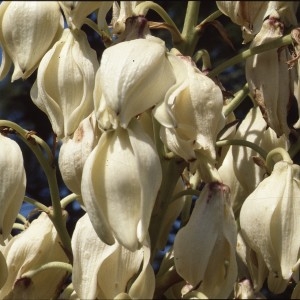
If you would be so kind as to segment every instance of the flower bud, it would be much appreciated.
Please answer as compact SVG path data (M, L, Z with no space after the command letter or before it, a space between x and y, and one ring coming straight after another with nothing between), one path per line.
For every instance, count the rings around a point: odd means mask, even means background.
M177 273L188 283L184 290L196 290L202 293L210 299L217 298L228 298L233 289L233 285L237 277L237 265L235 253L237 234L237 230L233 214L229 200L229 188L221 183L214 182L206 184L199 197L196 202L194 209L186 226L179 230L175 238L174 245L174 260Z
M59 269L46 269L31 277L26 276L27 271L35 270L46 263L56 261L67 262L68 259L62 247L56 230L52 222L44 211L37 219L33 221L27 229L21 233L13 237L2 249L3 254L6 260L8 269L8 277L4 285L0 291L0 298L19 299L48 299L57 297L62 283L66 275L66 271Z
M0 143L1 147L0 156L0 169L2 170L2 174L0 177L0 244L3 244L5 239L9 237L11 230L22 204L25 195L26 181L26 176L23 161L23 156L19 145L11 139L0 134Z
M122 42L106 49L103 53L99 70L97 71L94 94L94 102L97 119L101 128L105 130L114 129L119 125L126 129L131 119L147 110L164 99L165 93L175 81L172 68L166 56L166 48L163 41L158 38L150 36L146 39L138 39Z
M82 197L86 210L99 237L107 244L114 244L114 236L121 245L132 251L136 250L146 237L152 211L157 194L160 187L162 176L160 161L153 142L149 136L143 131L141 125L137 121L133 119L130 124L127 131L119 126L115 131L110 131L104 132L101 136L98 144L89 156L84 166L81 187Z
M32 100L40 109L46 113L52 125L53 130L59 138L61 138L72 135L79 125L80 122L92 112L93 106L92 93L94 86L95 73L99 65L97 59L96 52L90 47L85 33L80 30L71 31L68 27L64 32L61 38L46 54L41 61L38 70L37 78L30 92Z
M299 218L300 200L299 202L300 183L300 167L287 161L278 161L275 165L271 175L262 181L253 192L246 199L241 209L240 218L241 232L248 245L255 251L262 256L269 270L276 277L286 280L290 279L293 273L292 269L299 258L300 237Z
M150 248L145 244L141 248L134 251L130 251L117 242L110 246L100 240L93 227L87 214L85 214L77 223L72 238L72 247L75 263L73 267L73 285L77 295L81 299L152 299L155 285L155 279L153 270L150 264Z
M54 42L58 40L63 30L63 19L58 2L54 1L47 1L43 2L37 1L3 1L0 6L0 21L1 25L0 32L0 42L3 48L0 79L3 79L7 74L13 61L14 67L14 71L12 75L12 82L20 78L25 79L29 77L36 69L41 59Z
M59 167L63 180L67 187L74 193L81 196L81 189L80 189L82 173L85 161L97 144L101 134L100 129L98 128L94 113L89 116L80 122L78 129L77 127L72 138L68 138L64 140L59 152L59 160L58 158Z
M169 149L187 161L196 159L196 152L200 152L212 160L216 159L215 146L216 138L218 133L225 124L225 118L222 113L223 103L223 98L221 90L214 82L214 81L205 75L190 62L189 57L177 56L170 53L169 58L176 76L176 82L168 91L165 97L165 101L158 105L154 110L154 116L162 126L160 134L163 142Z

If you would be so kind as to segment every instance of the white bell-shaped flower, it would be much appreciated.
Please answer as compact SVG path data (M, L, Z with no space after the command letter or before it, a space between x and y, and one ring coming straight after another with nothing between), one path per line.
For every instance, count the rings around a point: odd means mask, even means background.
M2 60L0 72L0 79L2 79L7 75L12 62L14 65L14 70L11 81L14 81L20 78L25 79L29 77L36 69L41 59L54 42L58 40L63 30L63 17L60 11L59 5L57 1L3 1L0 6L0 43L2 47Z
M26 276L26 272L37 269L46 263L55 261L68 262L68 259L61 245L61 242L57 232L52 222L49 218L47 214L43 212L37 219L33 221L27 229L9 240L5 246L1 250L6 260L8 269L8 277L4 285L0 291L0 299L9 299L45 299L56 298L59 293L59 288L65 279L66 271L62 269L49 269L39 273L31 277Z
M86 210L97 233L102 240L108 244L114 244L114 236L121 245L133 251L137 249L147 235L151 215L154 204L162 179L162 172L159 158L152 140L143 130L140 124L133 119L127 130L119 127L114 131L109 131L102 134L98 144L89 156L84 166L81 187L82 197Z
M73 267L73 273L72 277L73 285L77 295L81 299L152 299L154 291L155 283L154 272L150 264L150 248L145 244L141 248L134 251L130 251L117 242L111 246L106 244L100 240L93 227L87 214L85 214L77 223L72 238L72 247L75 263ZM117 298L122 296L126 298Z
M87 158L97 144L99 140L101 133L96 121L94 113L83 120L75 131L72 138L68 138L64 140L59 152L59 156L58 160L60 172L61 172L62 178L67 187L74 193L81 195L81 180L84 164Z
M105 130L114 129L119 125L126 129L132 118L144 112L163 100L166 92L175 81L175 79L171 65L166 56L166 48L164 42L158 38L151 36L145 39L136 39L119 43L106 49L103 53L99 69L96 76L94 96L94 102L97 119L101 128Z
M241 26L245 43L250 41L258 34L261 29L264 20L275 10L279 13L281 18L286 26L292 25L297 26L297 22L296 13L299 3L296 1L215 1L220 11L229 17L235 23Z
M162 126L160 134L165 145L172 151L183 158L187 161L196 159L196 152L200 152L212 160L216 159L215 145L217 134L222 129L225 124L225 118L222 112L223 104L223 98L221 90L212 80L195 67L188 57L174 55L170 54L168 57L172 65L176 79L176 83L168 91L165 97L165 101L158 105L154 110L154 116Z
M246 197L251 193L264 178L266 170L257 165L252 158L258 156L257 152L251 148L235 145L230 147L218 171L224 184L229 185L231 192L231 197L233 209L235 213L239 210ZM268 127L258 106L250 109L238 128L235 134L232 138L237 140L241 140L241 145L244 140L254 143L266 151L270 151L278 147L281 147L287 150L289 146L288 138L283 134L279 139L272 128Z
M275 165L271 175L262 181L253 192L246 199L241 209L240 216L240 220L241 232L245 240L251 248L262 256L270 272L276 277L285 280L290 279L293 274L292 269L299 259L300 237L300 219L299 215L300 205L299 197L300 187L300 167L290 161L279 161Z
M223 298L228 298L233 289L233 285L237 277L237 265L235 252L237 240L237 229L230 202L229 195L229 188L221 183L214 182L206 184L197 200L187 225L180 229L175 238L174 245L174 260L177 273L187 282L187 286L181 292L187 292L190 290L196 290L202 293L210 299Z
M22 204L25 195L26 181L26 176L23 161L23 156L19 145L11 139L0 134L0 144L1 148L0 155L0 167L2 171L2 175L0 177L0 244L3 244L10 234L11 230Z
M254 100L261 109L263 116L267 123L276 133L278 137L285 134L288 138L290 131L287 121L287 117L290 98L294 91L293 82L294 70L291 70L286 62L292 58L289 53L288 49L284 48L279 51L276 48L250 57L246 60L246 78L249 86L250 92ZM262 28L253 40L250 46L252 48L275 40L283 36L284 25L279 18L278 12L274 11L267 20L264 21Z
M92 96L96 71L99 65L96 53L89 45L86 34L82 31L77 29L73 31L67 28L64 32L61 38L45 55L41 61L38 70L37 78L30 92L32 100L40 109L46 113L51 123L53 130L59 138L61 138L72 135L79 125L80 122L92 112L93 108L93 100Z

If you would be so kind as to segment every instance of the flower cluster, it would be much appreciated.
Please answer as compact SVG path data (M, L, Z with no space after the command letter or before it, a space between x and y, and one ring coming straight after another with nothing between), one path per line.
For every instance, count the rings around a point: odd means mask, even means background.
M189 1L182 33L164 9L153 1L56 1L50 2L28 1L3 1L0 5L0 45L2 49L0 80L11 76L11 82L31 77L35 80L30 91L31 100L49 119L58 147L58 162L49 147L35 132L25 130L11 121L0 120L0 166L3 171L0 179L0 298L10 299L47 298L72 299L137 299L168 298L173 299L260 298L263 287L278 295L293 286L292 299L300 295L299 271L300 251L300 166L293 159L300 149L298 134L300 109L299 71L300 43L297 16L298 3L278 1L253 2L247 1L216 1L215 6L218 10L197 25L200 6L198 1ZM246 50L232 59L232 64L245 60L245 87L234 95L226 90L217 75L227 67L226 62L212 70L208 51L197 49L198 42L207 25L214 25L225 40L229 40L222 24L216 18L226 14L236 26L240 26ZM22 139L36 156L48 180L52 206L48 207L26 195L26 176L22 152L17 143L9 138L13 133ZM74 200L79 201L83 214L72 233L66 226L68 215L65 207ZM153 266L157 253L165 248L173 224L180 219L180 227L156 274ZM18 213L24 200L34 204L41 213L31 222ZM92 46L83 25L91 26L105 49L100 55ZM239 121L234 110L249 94L253 107ZM60 200L56 170L56 164L66 187L73 193ZM154 33L156 28L169 30L172 37L172 47ZM298 120L290 123L289 114L293 102L299 105ZM148 10L155 10L165 22L148 21ZM203 62L200 69L199 56Z

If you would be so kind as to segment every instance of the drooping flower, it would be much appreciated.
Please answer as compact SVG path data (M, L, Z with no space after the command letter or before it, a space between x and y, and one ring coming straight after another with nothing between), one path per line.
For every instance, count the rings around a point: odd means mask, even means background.
M153 296L155 284L154 272L150 264L150 250L149 246L145 245L134 251L130 251L117 242L110 246L100 240L93 227L87 214L85 214L77 223L72 238L72 247L75 263L73 267L73 273L72 277L73 285L77 295L81 299L151 299ZM117 298L122 296L126 298Z
M0 79L3 79L7 74L13 62L14 66L14 71L12 75L12 82L20 78L25 79L29 77L36 69L40 61L46 52L51 46L55 42L59 39L63 29L63 17L60 11L59 5L57 1L47 1L43 2L37 1L3 1L0 6L0 43L2 47L2 60L0 72Z
M248 195L253 192L256 187L264 178L266 170L257 165L252 158L259 155L256 151L248 147L234 146L230 146L230 147L221 166L219 167L218 171L224 183L230 187L232 203L234 212L237 212ZM237 140L252 142L266 151L270 151L278 147L281 147L287 150L289 146L288 138L283 134L279 139L272 128L267 128L267 124L263 117L259 107L255 107L250 109L238 128L233 138Z
M59 138L66 137L72 135L79 125L80 122L92 112L93 108L93 101L92 96L96 71L99 65L95 51L89 45L86 34L80 30L71 30L66 28L61 38L45 55L41 61L38 70L37 78L31 90L30 94L33 101L40 109L46 113L51 123L53 130Z
M172 65L176 78L176 82L168 91L165 97L165 101L158 105L154 110L154 116L162 126L160 132L162 141L173 152L187 161L194 160L197 158L197 152L201 153L205 156L212 160L216 160L215 146L216 138L218 133L225 124L225 118L222 113L223 103L223 98L221 90L212 80L195 67L188 57L178 56L171 53L168 57Z
M278 137L284 134L288 137L290 130L287 121L287 116L290 98L293 93L293 70L290 70L286 62L291 58L287 48L281 49L274 49L249 57L246 61L246 78L249 85L250 92L262 112L263 116L267 123L276 133ZM277 12L275 10L264 22L262 28L253 40L250 46L250 49L256 46L262 45L283 36L284 25L281 21Z
M233 285L237 277L237 264L235 254L237 234L237 230L229 198L229 188L221 183L214 182L206 184L199 197L196 202L195 206L187 225L180 229L175 238L174 245L174 260L177 273L186 281L187 285L182 291L186 293L191 290L195 290L202 293L210 299L215 298L227 298L233 290Z
M264 21L275 9L280 15L280 17L286 26L292 25L297 26L297 22L296 13L299 3L295 1L216 1L216 3L221 12L228 16L235 23L241 26L242 31L245 44L250 41L258 34L262 27Z
M59 152L59 160L58 158L59 167L63 180L67 187L74 193L81 195L81 180L84 164L87 158L97 144L99 140L101 133L99 128L98 128L94 113L83 120L81 122L71 138L68 138L64 140Z
M0 143L1 147L0 156L0 167L2 171L2 175L0 177L0 244L3 244L10 234L11 230L22 204L24 198L26 185L26 176L23 161L23 156L19 145L11 139L0 134Z
M263 180L251 194L247 198L243 204L240 214L240 218L241 232L248 245L255 251L262 256L270 272L279 279L285 280L289 280L293 274L292 268L299 259L300 237L300 232L299 228L300 219L298 214L300 207L299 194L300 190L300 166L284 160L276 163L270 176Z
M116 129L119 125L126 129L131 119L144 112L164 99L164 95L170 87L175 81L172 68L166 56L166 48L164 42L158 38L149 35L147 38L136 39L119 43L106 49L103 53L99 69L96 74L94 96L94 102L97 118L99 125L103 130Z
M56 230L52 222L44 211L37 219L33 221L27 229L9 240L5 246L1 250L6 260L8 269L8 277L4 285L0 291L0 298L3 299L6 297L10 299L48 299L57 297L59 293L61 285L66 275L66 271L61 269L49 269L39 273L31 277L26 277L26 272L37 269L46 263L55 261L68 262L68 259L62 247Z
M120 127L113 131L107 131L102 134L98 144L89 156L84 166L82 178L81 189L83 201L87 212L98 235L106 244L114 244L114 236L121 245L134 252L147 236L148 228L152 211L158 190L160 187L162 176L160 161L153 142L149 136L144 132L140 124L136 120L132 120L128 128L124 129Z

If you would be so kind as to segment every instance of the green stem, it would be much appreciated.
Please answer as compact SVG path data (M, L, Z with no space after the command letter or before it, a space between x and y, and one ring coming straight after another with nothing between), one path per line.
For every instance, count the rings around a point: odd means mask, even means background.
M63 291L60 296L59 299L70 299L71 297L71 295L74 291L73 283L71 282Z
M223 113L225 117L226 117L237 108L248 95L249 94L249 90L248 83L246 83L243 88L236 93L235 93L234 97L228 104L223 107Z
M171 201L170 202L170 203L184 196L190 195L193 196L198 196L200 195L200 191L193 189L187 189L185 190L184 190L180 192L179 192L173 196Z
M68 263L62 262L50 262L43 265L42 266L24 273L21 278L31 278L43 271L51 269L61 269L71 274L72 272L72 265Z
M60 202L62 208L65 209L67 205L79 198L80 196L74 193L71 194L62 199Z
M26 219L22 214L18 214L17 216L17 220L21 221L23 224L27 224L28 223Z
M245 140L233 139L229 140L225 140L217 141L216 144L217 147L221 147L229 145L233 145L249 147L250 148L257 152L265 161L268 153L256 144Z
M279 147L272 150L267 154L266 161L266 166L270 173L273 169L275 163L274 158L276 156L280 155L283 161L287 162L291 164L293 163L293 162L290 157L289 154L284 148Z
M3 127L7 127L12 129L18 133L21 136L23 140L26 139L25 142L29 147L29 143L31 140L31 145L35 143L41 146L46 153L47 154L47 158L51 164L52 163L53 163L54 158L51 150L47 144L46 142L36 135L31 131L28 131L24 129L17 124L11 121L5 120L0 120L0 128Z
M86 18L84 23L87 25L97 33L101 38L104 43L106 48L110 46L112 44L112 40L108 32L105 31L98 28L97 24L90 19L88 18Z
M0 120L0 128L2 127L7 128L5 127L11 128L16 132L21 139L31 150L35 155L45 174L47 178L49 187L53 210L49 212L49 216L53 223L60 237L65 251L71 261L72 261L72 257L71 240L66 227L65 220L60 203L59 190L56 175L56 169L53 162L53 158L51 150L45 142L34 134L31 134L31 132L24 129L15 123L10 121L4 120ZM40 146L45 150L47 154L47 158L46 159Z
M48 207L36 200L26 196L24 197L24 201L33 205L40 210L45 212L45 213L49 214L50 210Z
M213 21L219 17L223 14L220 10L218 10L216 11L211 14L206 18L198 25L195 27L200 29L200 27L209 22Z
M200 37L199 30L196 26L197 25L200 7L200 1L188 1L186 13L182 33L183 41L179 43L174 44L175 47L184 55L188 56L192 56L195 50L198 41Z
M211 69L212 67L211 63L210 56L207 50L203 49L199 50L194 54L194 55L192 59L196 64L202 57L202 71L206 71Z
M12 227L14 229L20 230L23 231L25 230L25 226L22 224L18 223L14 223Z
M161 6L157 4L152 1L144 1L136 6L134 9L134 14L138 15L142 15L145 16L148 9L152 9L153 10L160 15L160 16L167 24L171 26L176 33L177 36L180 36L181 34L173 20L172 20L168 14Z
M212 78L216 76L221 73L229 67L233 65L237 64L254 55L284 46L286 46L293 43L292 39L291 34L289 34L282 37L267 43L248 49L242 52L221 64L214 69L210 72L209 72L208 76Z

